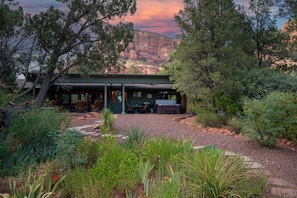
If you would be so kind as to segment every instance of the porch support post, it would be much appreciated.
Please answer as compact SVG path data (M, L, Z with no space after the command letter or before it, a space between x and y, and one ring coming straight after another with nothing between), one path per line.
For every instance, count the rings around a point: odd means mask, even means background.
M107 83L105 83L104 88L104 107L106 110L107 106Z
M120 113L125 114L125 85L126 84L122 83L122 112Z

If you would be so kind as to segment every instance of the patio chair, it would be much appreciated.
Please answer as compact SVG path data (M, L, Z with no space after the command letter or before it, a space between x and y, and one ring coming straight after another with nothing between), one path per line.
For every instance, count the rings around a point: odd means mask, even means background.
M77 100L75 105L75 109L80 112L86 111L88 107L87 104L88 103L84 100Z
M126 113L134 113L134 109L131 107L130 106L127 102L126 105Z
M96 100L95 99L94 104L91 105L91 109L94 111L98 112L103 109L103 101L101 100Z
M140 111L140 113L146 113L147 112L148 104L147 102L146 105L145 103L143 107L139 109Z

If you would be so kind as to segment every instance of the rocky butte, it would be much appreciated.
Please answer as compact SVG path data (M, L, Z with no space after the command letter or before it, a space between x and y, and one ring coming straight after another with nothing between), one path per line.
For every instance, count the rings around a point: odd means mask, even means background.
M135 30L134 40L129 45L124 52L121 53L120 61L125 62L125 68L119 73L136 73L151 74L155 74L164 69L161 65L168 63L170 53L174 50L174 46L179 42L179 40L166 37L166 36L151 32L143 31L139 30Z

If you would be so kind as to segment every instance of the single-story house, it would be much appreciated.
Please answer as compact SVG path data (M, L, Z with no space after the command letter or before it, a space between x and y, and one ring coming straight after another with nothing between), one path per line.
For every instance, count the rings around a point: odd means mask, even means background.
M80 74L68 74L67 78L59 78L52 84L48 93L48 98L53 104L69 110L81 112L86 111L99 111L103 108L108 108L115 113L158 113L185 113L187 110L187 97L175 91L172 84L169 79L169 75L157 75L135 74L95 74L91 75L87 78L82 78ZM35 87L33 92L35 96L41 83ZM36 76L31 73L29 80L33 82Z

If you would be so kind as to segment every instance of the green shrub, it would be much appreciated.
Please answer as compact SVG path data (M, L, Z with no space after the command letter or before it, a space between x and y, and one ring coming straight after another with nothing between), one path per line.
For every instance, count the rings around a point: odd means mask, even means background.
M274 92L259 100L255 99L246 99L244 102L244 113L246 117L245 123L242 131L246 134L252 139L256 141L261 145L270 147L274 147L278 138L281 137L287 138L296 142L297 128L297 105L296 96L290 93Z
M197 118L197 122L202 124L207 127L220 127L226 124L227 119L226 114L222 113L219 114L211 111L200 111L198 114Z
M236 100L233 99L232 96L229 95L221 91L216 91L214 95L215 107L216 110L219 111L224 112L228 114L236 114L240 112L241 106L238 99Z
M9 125L7 129L7 136L2 139L2 146L7 147L7 149L3 148L5 151L9 150L12 152L7 155L1 155L0 161L4 161L0 165L1 175L13 175L17 174L19 170L23 169L29 166L44 162L53 159L55 156L55 142L58 138L60 125L63 120L65 120L65 117L55 111L49 110L43 110L35 108L31 108L31 110L24 114L16 113L12 114L11 119Z
M138 170L140 159L134 152L128 149L121 147L117 144L110 142L105 145L102 149L102 153L99 158L97 162L92 170L92 174L94 174L96 178L102 182L102 189L99 191L103 192L102 197L108 197L112 191L115 187L122 192L126 190L130 189L139 183L140 179L138 175Z
M92 169L86 169L82 167L78 167L78 168L70 170L66 172L67 177L65 178L64 183L61 190L63 197L76 197L80 198L91 197L107 197L105 196L104 196L104 192L102 189L104 188L104 184L97 176L92 173Z
M134 127L130 129L127 134L128 138L127 141L130 142L135 142L135 143L140 145L144 142L145 138L145 134L144 130L139 127Z
M103 120L103 124L101 126L101 132L104 133L113 133L115 132L115 128L114 125L115 119L111 111L109 110L111 109L104 108L101 112Z
M79 152L79 147L83 141L83 137L85 136L80 133L81 132L68 130L66 131L61 133L59 137L56 141L56 147L57 159L59 159L59 162L61 166L65 166L69 168L73 169L79 166L87 164L87 157L85 153L83 153Z
M0 107L4 107L3 106L7 105L7 103L13 99L13 94L10 92L6 90L0 89Z
M245 92L244 95L249 97L252 98L260 98L270 93L275 91L282 92L296 92L297 80L295 76L290 74L287 72L282 72L269 68L254 68L249 71L245 77L244 82L245 80L245 89L247 90L241 90Z
M257 188L250 187L243 185L250 181L253 177L248 171L247 167L242 158L235 156L225 156L224 152L214 147L208 147L204 149L201 149L194 153L190 156L184 157L182 163L184 170L186 174L188 185L187 194L194 195L197 197L243 197L249 193L253 193L253 195L261 195L263 192L263 188L262 188L265 183L261 183L257 185ZM255 189L261 189L260 191L255 191Z
M23 146L32 145L32 143L38 143L42 146L48 144L49 139L47 137L49 133L55 131L59 131L61 122L66 118L57 112L52 110L33 108L30 111L24 114L14 113L10 122L8 129L8 135L7 140L8 138L9 143L15 146Z
M227 124L231 131L236 133L238 134L242 132L243 124L244 120L238 117L234 117L236 116L233 117L227 121Z
M99 149L100 155L95 165L89 169L86 169L82 167L77 168L68 172L65 181L65 185L62 191L65 196L72 197L109 197L115 187L122 192L131 189L141 181L138 175L138 171L140 159L130 150L124 148L120 146L114 142L110 141L105 144L100 146Z
M86 168L90 168L93 167L101 153L100 150L101 146L102 148L102 144L99 140L95 140L90 137L85 137L79 145L78 148L78 154L79 152L81 156L84 156L85 161L84 165Z

